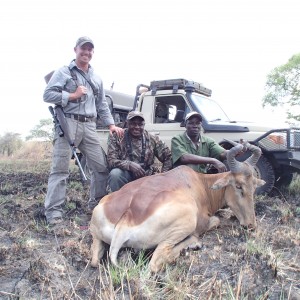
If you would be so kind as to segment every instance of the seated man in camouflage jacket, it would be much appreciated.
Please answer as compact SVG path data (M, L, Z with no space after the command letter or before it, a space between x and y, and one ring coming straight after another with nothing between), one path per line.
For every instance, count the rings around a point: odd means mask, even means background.
M118 190L127 183L139 178L161 172L166 172L172 168L172 158L170 149L166 145L159 137L149 133L144 129L145 121L143 114L137 111L131 111L127 117L128 128L125 129L124 136L121 138L114 134L109 138L108 145L107 158L110 171L108 179L108 192L113 192ZM156 157L162 164L161 170L155 160Z

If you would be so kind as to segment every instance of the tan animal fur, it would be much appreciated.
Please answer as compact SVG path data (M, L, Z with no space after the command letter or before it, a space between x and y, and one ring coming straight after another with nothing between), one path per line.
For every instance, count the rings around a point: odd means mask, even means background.
M214 215L216 211L225 206L229 206L239 221L241 225L255 228L256 224L253 197L256 187L263 185L264 181L256 178L253 174L253 169L250 164L256 163L258 158L253 161L249 160L242 163L238 162L239 168L233 172L229 172L217 174L200 174L185 166L178 167L168 172L138 179L126 185L118 191L104 197L93 211L90 228L93 239L91 248L92 256L91 266L96 267L104 253L104 242L110 245L109 253L112 263L117 264L117 256L121 247L131 247L137 249L155 249L150 262L150 267L153 272L159 271L164 265L173 261L179 256L181 250L193 244L199 244L199 236L205 232L219 225L219 219ZM242 149L236 145L237 149L234 155Z

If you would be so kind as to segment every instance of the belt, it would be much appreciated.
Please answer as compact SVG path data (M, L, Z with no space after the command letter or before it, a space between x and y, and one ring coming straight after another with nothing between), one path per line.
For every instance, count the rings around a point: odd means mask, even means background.
M77 114L73 114L65 113L65 117L70 118L76 120L80 122L96 122L96 118L94 117L88 117L81 115Z

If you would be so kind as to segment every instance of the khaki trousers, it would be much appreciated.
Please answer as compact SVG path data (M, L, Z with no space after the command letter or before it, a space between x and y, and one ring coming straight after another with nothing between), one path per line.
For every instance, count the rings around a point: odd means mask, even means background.
M69 134L75 145L86 157L86 161L91 171L90 199L96 199L101 198L106 194L106 190L108 174L108 167L105 154L100 144L100 141L96 131L96 122L80 122L74 119L66 118L69 128ZM55 135L51 170L48 182L48 188L45 200L45 214L48 222L49 221L54 218L63 216L63 210L62 205L64 204L66 195L67 180L69 176L69 165L72 153L69 143L65 137L59 137L57 133Z

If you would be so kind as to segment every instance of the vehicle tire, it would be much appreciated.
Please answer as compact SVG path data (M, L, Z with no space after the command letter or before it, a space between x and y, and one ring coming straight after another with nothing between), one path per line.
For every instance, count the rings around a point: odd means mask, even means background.
M274 186L275 182L275 173L273 168L271 164L267 158L263 155L261 155L261 156L257 163L254 167L256 177L265 181L266 183L262 186L257 188L255 192L256 196L257 195L269 194L272 190ZM248 152L243 155L236 157L236 159L240 161L244 161L246 159L251 155Z
M269 194L272 190L274 186L275 180L275 173L273 168L267 158L262 155L257 163L254 167L257 178L264 180L266 183L262 186L257 188L255 192L256 196L257 195Z
M277 179L275 181L274 186L279 189L286 188L289 186L293 179L293 173L288 173L277 177Z
M83 155L82 154L80 161L82 168L86 176L87 180L84 179L83 175L80 170L79 168L79 171L82 184L90 184L91 176L91 172L87 165L85 156Z

